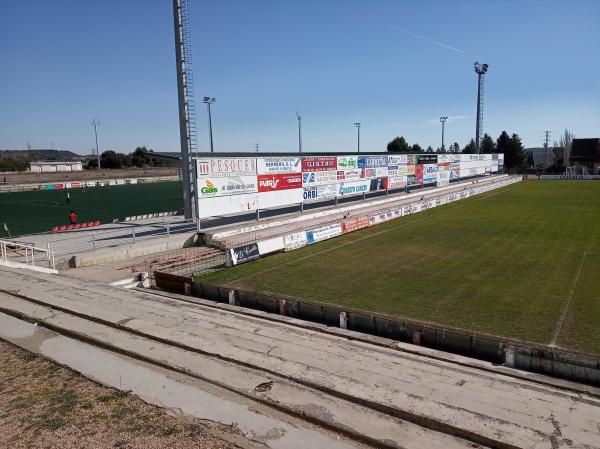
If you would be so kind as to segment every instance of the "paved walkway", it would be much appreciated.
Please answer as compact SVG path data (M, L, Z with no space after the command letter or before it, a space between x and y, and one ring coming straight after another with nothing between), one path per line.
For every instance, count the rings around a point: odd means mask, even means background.
M435 447L452 434L493 447L518 447L555 449L561 447L600 447L600 399L584 394L577 394L541 384L364 343L293 326L198 305L189 304L140 292L122 290L94 282L0 268L0 290L10 294L0 294L0 308L20 310L25 313L36 313L31 304L9 295L15 293L53 308L42 313L50 324L71 327L78 332L118 345L126 345L128 351L149 351L162 360L209 377L212 372L218 382L229 382L237 388L257 390L263 398L296 407L309 407L312 401L308 392L321 392L327 402L326 411L336 420L347 421L348 406L371 409L369 427L381 425L384 437L399 441L408 436L421 443L429 437L433 443L423 447ZM170 350L161 352L157 342L176 345L187 352L187 357L181 358ZM76 321L88 317L96 319L96 326L110 326L111 332ZM254 376L239 374L240 366L259 374ZM190 354L210 358L199 364ZM463 447L460 439L443 445ZM402 425L390 426L390 420L402 419ZM140 336L154 341L150 349ZM128 340L122 335L112 334L124 331Z

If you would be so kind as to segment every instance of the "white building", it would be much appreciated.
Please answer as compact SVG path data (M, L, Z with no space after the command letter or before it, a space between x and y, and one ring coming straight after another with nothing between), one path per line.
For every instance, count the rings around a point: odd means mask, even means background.
M43 173L64 172L83 171L82 161L41 161L39 162L30 162L30 169L32 173Z

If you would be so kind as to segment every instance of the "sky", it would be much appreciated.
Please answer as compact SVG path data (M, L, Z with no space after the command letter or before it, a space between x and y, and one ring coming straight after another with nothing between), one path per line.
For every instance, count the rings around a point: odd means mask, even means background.
M402 134L408 142L436 148L441 144L440 116L447 116L445 145L456 141L463 147L475 134L477 77L473 70L473 61L490 64L485 83L483 130L496 138L502 130L519 134L527 147L542 146L545 129L556 139L566 127L578 137L600 137L600 0L436 1L379 0L225 0L213 1L189 0L199 151L209 150L207 111L201 101L204 94L217 98L212 108L215 151L254 151L257 142L261 152L298 150L296 110L302 115L303 151L356 151L356 121L361 123L361 151L385 151L387 142ZM172 6L171 0L0 0L0 149L55 148L87 154L94 145L92 118L99 118L99 150L131 151L140 144L161 152L180 150Z

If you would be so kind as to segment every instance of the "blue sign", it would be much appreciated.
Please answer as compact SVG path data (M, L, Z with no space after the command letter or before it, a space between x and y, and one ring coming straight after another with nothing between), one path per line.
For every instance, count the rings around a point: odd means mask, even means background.
M358 168L368 168L387 167L387 155L381 156L358 156Z

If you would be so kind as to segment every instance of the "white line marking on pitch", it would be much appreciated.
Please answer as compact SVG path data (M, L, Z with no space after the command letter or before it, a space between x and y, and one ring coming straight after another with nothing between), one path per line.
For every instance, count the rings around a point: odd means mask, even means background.
M593 254L590 252L584 252L580 264L578 271L576 276L567 302L557 323L553 337L550 343L550 346L556 346L565 318L573 298L577 283L581 273L585 260L588 255Z

